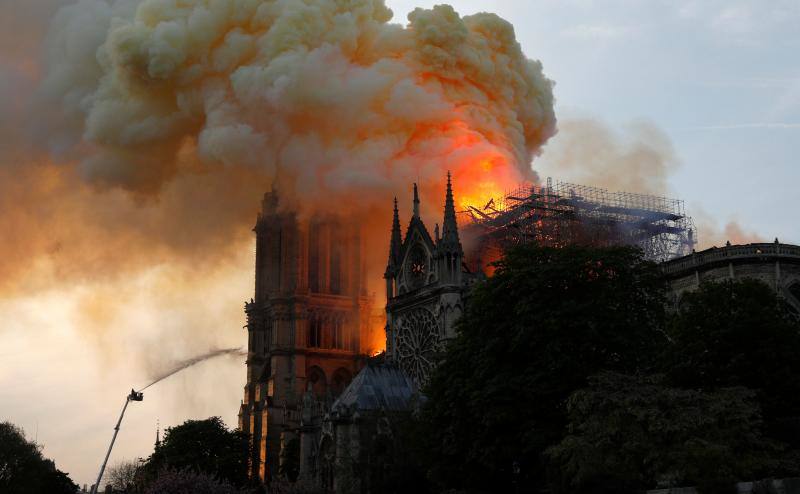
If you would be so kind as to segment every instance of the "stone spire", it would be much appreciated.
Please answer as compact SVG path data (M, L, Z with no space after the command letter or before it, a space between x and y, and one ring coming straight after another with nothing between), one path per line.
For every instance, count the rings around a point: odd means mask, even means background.
M442 229L441 248L448 251L461 253L462 251L458 231L451 180L451 175L448 170L447 179L446 196L444 212L444 219Z
M392 227L389 253L389 257L387 265L387 275L397 267L400 261L399 257L402 244L401 228L400 224L397 197L394 197L394 206Z
M419 207L420 202L419 197L417 184L415 183L414 182L413 189L413 217L419 218L420 214Z

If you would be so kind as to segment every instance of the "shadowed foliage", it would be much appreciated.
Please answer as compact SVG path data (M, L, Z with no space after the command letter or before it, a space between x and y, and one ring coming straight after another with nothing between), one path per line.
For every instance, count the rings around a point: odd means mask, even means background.
M2 422L0 426L0 492L7 494L37 494L41 493L56 494L75 494L77 487L67 474L57 469L52 461L43 457L39 445L26 439L22 430L9 422Z
M762 282L750 279L702 284L698 290L684 295L679 308L667 327L672 341L665 365L672 382L681 386L703 388L715 388L729 386L744 386L756 391L768 428L784 439L792 441L795 447L800 447L800 429L797 425L800 410L800 323L770 287ZM796 429L790 430L793 422Z
M613 373L603 373L592 378L588 388L576 392L569 398L568 407L570 423L567 436L547 452L553 463L551 483L556 485L556 492L617 493L633 493L661 484L665 487L699 485L701 492L715 491L717 485L728 489L736 480L760 473L770 464L770 456L776 452L775 446L764 440L759 430L761 423L757 405L753 400L755 393L745 388L722 388L712 392L666 387L661 376L634 377Z
M162 470L189 471L205 474L238 487L247 484L247 452L248 444L246 435L237 430L229 430L218 416L203 420L189 420L178 426L166 429L164 438L144 466L144 477L148 483L157 477Z
M529 491L542 487L543 470L542 451L561 440L567 421L566 401L571 393L586 386L590 376L604 370L633 373L649 368L667 342L662 329L665 317L663 284L657 266L644 260L639 250L625 247L598 248L570 247L558 249L527 245L511 251L496 266L495 275L474 288L467 311L458 324L458 336L449 344L443 361L435 371L426 392L429 398L423 416L431 476L442 485L476 492Z
M177 470L167 469L160 472L158 476L147 488L143 494L241 494L241 491L224 481L221 481L206 473L192 471L190 470Z

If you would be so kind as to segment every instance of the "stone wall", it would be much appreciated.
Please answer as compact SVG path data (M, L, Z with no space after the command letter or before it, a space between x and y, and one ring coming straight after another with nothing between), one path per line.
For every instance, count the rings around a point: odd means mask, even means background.
M703 281L719 281L728 279L749 278L761 280L770 286L793 307L796 312L800 315L800 246L776 243L765 243L741 245L728 245L720 248L716 247L663 263L662 268L670 284L670 300L674 307L678 307L683 294L697 288Z

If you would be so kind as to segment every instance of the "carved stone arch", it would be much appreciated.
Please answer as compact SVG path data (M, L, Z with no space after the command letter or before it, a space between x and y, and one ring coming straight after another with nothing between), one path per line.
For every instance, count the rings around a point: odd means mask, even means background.
M445 333L452 332L450 331L455 323L463 314L463 306L459 303L454 304L449 304L446 308L446 312L445 316L447 323L447 327L442 329ZM445 336L452 336L449 334Z
M330 387L331 393L334 397L338 397L350 383L352 380L352 374L347 369L343 368L338 368L333 374L331 378L331 383Z
M317 366L311 366L306 372L306 383L307 389L311 391L317 398L321 398L325 396L328 390L328 383L323 369Z
M427 277L426 282L428 285L435 283L438 279L437 273L435 271L435 263L432 263L429 259L429 267L430 271Z
M788 301L790 307L796 316L800 317L800 279L794 279L785 285L785 291L788 295L789 300Z
M447 308L449 304L445 300L441 300L434 306L433 313L435 318L438 324L439 330L439 335L441 339L445 336L445 331Z
M676 311L681 311L685 306L686 296L686 292L680 292L675 295L674 302L674 307Z
M335 467L336 462L335 453L335 439L329 434L324 434L321 439L320 443L318 460L319 462L320 481L323 492L333 492L334 487Z
M800 302L800 279L795 279L786 284L786 289L790 295L792 295L799 304Z

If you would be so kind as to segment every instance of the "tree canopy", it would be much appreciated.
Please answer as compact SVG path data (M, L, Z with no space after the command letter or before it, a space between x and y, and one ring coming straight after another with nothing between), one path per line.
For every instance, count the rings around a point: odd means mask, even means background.
M67 474L57 469L52 461L44 458L37 444L26 439L23 430L8 422L1 422L0 427L0 492L7 494L37 494L41 493L56 494L75 494L77 487Z
M591 248L584 247L548 248L526 245L511 251L496 266L495 275L478 285L471 295L466 313L459 321L457 336L450 344L427 389L428 403L424 410L432 474L443 485L489 491L534 483L542 474L541 452L561 438L566 422L566 401L571 393L587 385L589 376L604 370L633 373L652 367L666 341L663 329L665 310L663 281L656 265L644 260L639 250L627 247Z
M558 492L631 493L660 484L664 487L699 485L703 491L721 486L728 487L737 479L760 473L768 466L776 447L761 436L759 409L753 398L755 393L742 387L703 391L665 386L663 376L629 376L606 372L590 379L590 386L574 393L568 401L569 424L567 436L557 445L550 448L547 453L557 468L553 469L559 478L551 480Z
M148 460L144 467L146 475L151 479L156 478L161 471L168 469L174 471L191 471L205 474L236 486L243 486L248 482L247 471L247 455L248 441L246 435L237 430L229 430L218 416L203 420L189 420L178 426L166 429L163 440Z
M750 279L713 283L704 283L695 291L687 293L682 297L679 309L670 320L668 330L671 342L664 367L676 385L697 388L716 388L730 386L742 386L755 390L766 420L771 428L777 427L778 422L785 423L800 416L800 323L772 288L762 282ZM800 448L800 428L794 438Z

